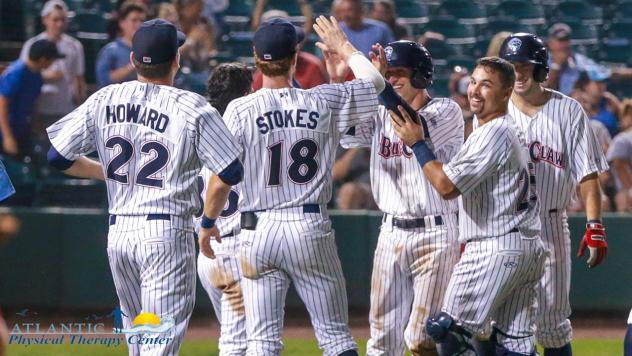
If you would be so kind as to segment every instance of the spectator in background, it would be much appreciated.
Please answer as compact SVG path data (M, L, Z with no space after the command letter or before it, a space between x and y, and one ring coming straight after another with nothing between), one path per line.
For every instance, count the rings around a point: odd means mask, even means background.
M571 40L572 34L572 30L567 24L561 23L556 23L548 30L549 64L550 70L548 79L546 83L547 86L568 95L573 91L576 82L579 78L581 73L593 70L603 73L611 73L611 79L616 81L621 80L632 80L632 68L616 68L611 70L598 64L593 60L582 54L573 52Z
M178 29L180 27L178 14L175 7L172 3L161 3L158 7L157 17L168 21L175 25Z
M333 167L332 174L333 180L336 185L340 185L335 196L337 208L342 210L359 209L365 209L376 210L377 206L373 198L370 183L370 150L367 148L352 148L346 151L339 146L337 153L336 160Z
M607 153L607 158L611 166L611 170L615 180L616 192L615 200L618 212L632 212L632 99L625 99L622 104L620 113L621 123L621 132L614 138Z
M136 72L130 60L131 47L132 37L145 19L147 11L145 5L137 2L128 1L123 3L118 14L118 26L119 30L118 37L113 41L109 43L99 52L96 64L96 78L98 87L101 88L114 83L120 83L136 79Z
M325 66L322 60L316 56L310 53L301 50L306 39L306 35L305 29L311 29L313 21L311 8L306 1L299 0L303 15L306 19L304 29L297 28L297 32L300 40L296 67L293 80L295 86L304 89L308 89L328 82L328 77ZM258 0L252 22L257 24L268 21L274 18L288 18L287 12L279 10L270 10L261 14L267 0ZM256 91L262 87L262 75L260 71L256 69L253 82L253 89Z
M497 33L492 37L492 38L488 46L488 48L486 54L487 57L494 56L498 56L500 51L500 48L505 39L511 35L511 32L506 31L502 31Z
M372 18L386 24L391 30L396 40L412 40L413 38L408 28L397 21L397 16L395 4L392 0L378 0L373 3L372 14Z
M64 57L58 50L55 43L46 39L42 39L31 43L27 60L19 59L12 63L0 78L0 131L2 142L2 151L6 154L12 156L23 156L29 154L31 149L31 138L30 119L43 83L42 71L48 68L57 60Z
M331 7L330 14L340 22L343 21L342 18L342 1L344 0L334 0L331 5Z
M450 76L448 87L450 94L450 98L458 104L462 111L464 119L464 138L467 139L473 128L473 118L474 114L470 111L469 102L467 96L467 90L471 78L470 77L468 69L456 66Z
M41 73L44 83L34 111L35 117L33 121L34 135L45 135L45 128L70 112L86 99L86 83L84 77L85 64L83 47L79 41L65 33L67 23L68 9L65 3L60 0L50 0L45 3L41 11L41 16L45 31L25 42L19 57L25 62L28 58L29 50L34 42L41 39L47 39L55 43L59 51L65 57L56 61L48 68Z
M619 111L620 103L617 97L611 93L607 92L607 81L610 77L610 71L599 71L596 67L586 72L582 72L575 84L575 89L584 94L583 98L587 104L586 110L589 117L600 122L606 126L612 138L618 133L618 120L617 116Z
M192 72L199 73L203 73L203 81L205 82L208 76L208 61L210 57L216 53L217 49L216 45L214 28L206 19L202 17L202 12L204 4L202 0L174 0L174 4L178 15L180 29L187 37L185 44L180 48L181 60L181 66L187 68Z
M340 24L342 29L345 33L352 44L367 57L373 45L378 43L384 46L395 40L392 32L384 23L371 19L364 19L365 11L362 0L341 0L339 5L340 18L343 22Z

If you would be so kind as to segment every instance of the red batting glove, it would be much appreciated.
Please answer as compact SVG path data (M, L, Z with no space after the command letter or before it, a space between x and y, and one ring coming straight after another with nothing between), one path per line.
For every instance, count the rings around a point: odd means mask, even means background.
M589 268L595 267L601 263L606 258L608 246L604 226L598 222L589 222L586 226L586 232L581 242L577 257L583 257L587 246L589 250L589 257L587 261Z

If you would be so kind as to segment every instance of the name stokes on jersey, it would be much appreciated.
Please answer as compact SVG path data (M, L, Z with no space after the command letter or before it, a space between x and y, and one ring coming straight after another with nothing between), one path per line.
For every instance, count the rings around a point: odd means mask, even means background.
M169 116L154 109L142 106L139 104L125 103L127 104L107 105L105 108L106 125L125 123L132 123L142 125L150 128L160 133L164 133L170 121Z
M267 112L258 117L255 121L260 133L262 134L266 134L275 129L290 128L304 128L314 130L317 128L320 115L318 112L305 109L291 109L287 110L275 110Z

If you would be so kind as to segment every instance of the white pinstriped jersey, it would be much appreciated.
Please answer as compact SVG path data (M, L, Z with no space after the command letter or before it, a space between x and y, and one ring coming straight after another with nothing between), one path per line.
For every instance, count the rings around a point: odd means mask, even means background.
M587 175L608 170L608 166L601 147L589 124L589 120L580 104L575 100L556 91L550 90L552 96L533 118L521 112L510 99L507 113L514 118L517 127L524 133L529 149L531 161L535 163L536 189L542 212L547 212L552 209L564 210L570 202L576 191L576 185Z
M223 210L217 219L216 224L222 236L226 235L232 232L238 232L240 224L240 216L238 208L239 194L239 185L237 185L232 187ZM200 228L202 213L203 215L203 202L205 198L209 179L213 176L213 172L207 168L203 167L197 179L197 186L202 206L194 215L195 225L196 232Z
M230 102L224 114L224 119L228 127L244 150L243 157L245 176L241 189L240 211L248 211L292 207L308 204L327 204L331 198L332 188L332 169L336 149L342 133L372 117L377 109L377 97L374 86L371 81L360 79L342 84L326 84L307 90L294 88L264 89Z
M109 213L120 215L168 214L188 217L200 208L195 181L203 164L214 172L220 172L239 156L240 149L216 110L200 95L171 87L133 81L108 86L95 93L82 105L47 129L52 144L59 153L67 159L74 160L81 156L97 150L105 172L109 203Z
M505 235L516 227L526 237L536 236L540 230L539 208L535 191L535 183L524 140L508 114L489 122L473 131L461 149L449 163L443 166L443 170L462 194L462 210L459 215L460 242Z
M345 147L371 146L371 176L373 196L381 211L399 217L412 218L458 212L457 200L445 201L428 181L414 156L412 150L401 142L395 133L388 112L384 106L379 106L378 112L371 121L356 128L355 135L344 135L340 143ZM446 98L434 98L418 111L426 119L437 159L443 163L448 163L459 150L463 143L464 127L463 115L459 106L453 100Z

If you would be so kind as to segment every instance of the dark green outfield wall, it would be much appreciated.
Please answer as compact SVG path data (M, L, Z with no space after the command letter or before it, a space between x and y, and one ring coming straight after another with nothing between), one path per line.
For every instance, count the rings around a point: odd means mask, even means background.
M103 309L115 306L117 301L108 265L106 251L107 216L103 211L46 208L13 210L22 222L20 234L0 249L0 303L3 307ZM632 217L608 216L605 221L609 238L610 250L605 264L593 270L587 268L584 261L573 257L573 267L571 301L575 310L628 310L632 304ZM347 281L347 287L351 308L367 308L369 301L370 275L373 252L376 243L381 215L361 212L356 214L332 213L339 251ZM574 252L584 229L584 217L577 216L570 219L570 223ZM198 283L198 308L209 309L210 304ZM289 307L300 303L294 295L288 302Z

